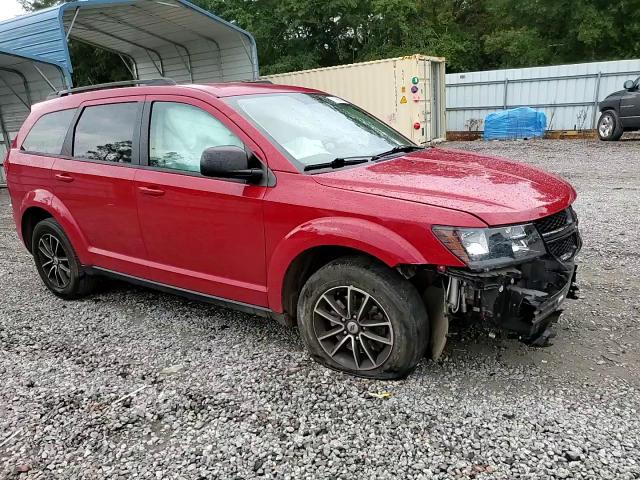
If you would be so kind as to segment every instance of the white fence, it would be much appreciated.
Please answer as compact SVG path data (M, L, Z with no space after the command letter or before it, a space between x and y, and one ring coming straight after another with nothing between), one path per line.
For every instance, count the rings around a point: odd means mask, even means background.
M610 94L621 89L625 80L640 77L640 60L615 61L543 67L446 74L447 132L482 131L484 120L487 114L503 109L525 106L544 111L547 117L547 130L587 130L595 128L598 116L598 102Z

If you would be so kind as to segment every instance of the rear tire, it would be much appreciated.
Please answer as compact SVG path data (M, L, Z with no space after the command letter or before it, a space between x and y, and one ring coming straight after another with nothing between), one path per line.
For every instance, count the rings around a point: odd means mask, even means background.
M363 377L379 379L400 379L411 373L425 354L429 344L429 324L425 307L415 287L397 272L369 257L343 257L329 263L312 275L302 289L298 303L298 326L308 350L314 359L327 367Z
M41 221L35 226L32 237L32 251L38 272L46 287L56 295L64 299L75 299L86 295L93 290L95 282L94 278L88 275L82 266L68 238L57 221L51 217Z
M613 110L605 110L600 117L597 128L599 138L603 141L616 141L620 139L624 132L621 122L617 113Z

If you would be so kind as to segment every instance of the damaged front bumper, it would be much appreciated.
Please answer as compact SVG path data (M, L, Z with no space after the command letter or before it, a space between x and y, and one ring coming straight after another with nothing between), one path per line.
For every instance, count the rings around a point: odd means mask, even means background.
M540 256L504 267L479 269L439 266L417 269L413 266L399 267L399 272L413 283L422 294L431 326L431 355L434 360L440 356L444 348L450 321L461 318L479 321L489 328L500 328L514 333L524 342L535 345L545 345L552 334L548 327L560 317L563 303L567 298L577 298L578 286L576 282L577 267L574 260L582 247L582 240L578 228L578 219L571 206L561 211L533 222L544 243L545 251Z
M546 248L546 254L530 261L504 268L482 271L463 269L448 269L445 274L445 310L449 316L458 314L471 315L490 325L515 332L524 342L542 344L548 334L547 327L559 318L563 301L567 298L577 298L577 290L575 257L582 248L582 241L578 228L578 219L573 209L569 208L534 222Z
M521 265L485 272L476 272L452 269L447 271L446 298L449 314L475 317L490 326L504 329L516 333L523 341L534 343L545 333L549 325L558 319L562 311L561 306L565 298L577 298L578 287L576 281L577 268L573 261L561 262L549 255Z

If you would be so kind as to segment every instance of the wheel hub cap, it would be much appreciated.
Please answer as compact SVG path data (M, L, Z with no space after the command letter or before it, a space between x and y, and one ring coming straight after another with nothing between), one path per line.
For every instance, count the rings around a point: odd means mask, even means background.
M359 329L360 331L358 324L355 322L351 321L347 323L347 330L349 333L354 335L359 333Z
M60 289L66 288L71 281L71 271L67 253L64 248L60 240L52 234L47 233L41 237L38 243L37 254L37 258L49 284L54 287Z
M613 123L612 119L608 116L605 116L601 121L599 129L600 130L600 134L604 137L608 137L613 129Z

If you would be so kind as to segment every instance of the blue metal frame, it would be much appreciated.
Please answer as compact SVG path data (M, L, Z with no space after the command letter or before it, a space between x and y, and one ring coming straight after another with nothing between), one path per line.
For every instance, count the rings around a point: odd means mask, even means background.
M14 58L20 62L28 61L33 63L34 66L41 65L50 65L57 69L67 86L71 86L71 78L69 73L64 66L57 62L52 61L35 56L0 47L0 56ZM5 85L18 99L26 107L25 112L28 112L33 102L32 92L29 82L22 69L19 69L12 65L0 66L0 71L10 73L21 78L24 85L26 100L7 83ZM0 143L5 149L9 148L11 139L0 104ZM0 187L4 187L5 182L2 169L4 151L0 151L0 182ZM49 82L46 78L42 79ZM59 81L56 77L55 82ZM26 117L27 113L23 115Z
M4 48L0 46L0 55L5 55L23 59L31 60L36 62L48 64L58 67L62 71L65 66L58 62L33 55L21 53L10 49Z
M69 86L72 86L71 74L73 70L66 33L64 26L64 15L67 10L94 8L107 5L135 5L139 0L76 0L28 14L20 17L0 22L0 48L7 47L25 58L32 57L36 60L59 65L63 70ZM259 78L259 71L257 47L254 37L250 33L227 21L185 0L173 0L176 2L193 11L206 16L215 21L235 30L249 40L254 77ZM41 28L35 26L56 19L57 28ZM22 29L22 33L14 34L11 30ZM31 43L26 42L29 37L33 37L36 41ZM44 45L50 45L52 49L43 51ZM48 35L48 40L44 41L44 35ZM57 49L54 45L60 41Z
M185 0L175 0L184 5L184 6L209 17L216 21L232 28L244 35L248 37L251 45L252 55L252 62L254 69L254 76L257 80L259 77L259 67L257 51L257 45L255 39L251 33L219 17L214 14L203 9Z
M65 81L68 87L71 88L71 77L65 66L57 62L48 59L44 59L40 57L19 52L0 47L0 55L4 55L14 57L20 59L24 59L39 63L48 64L57 67L64 76Z

